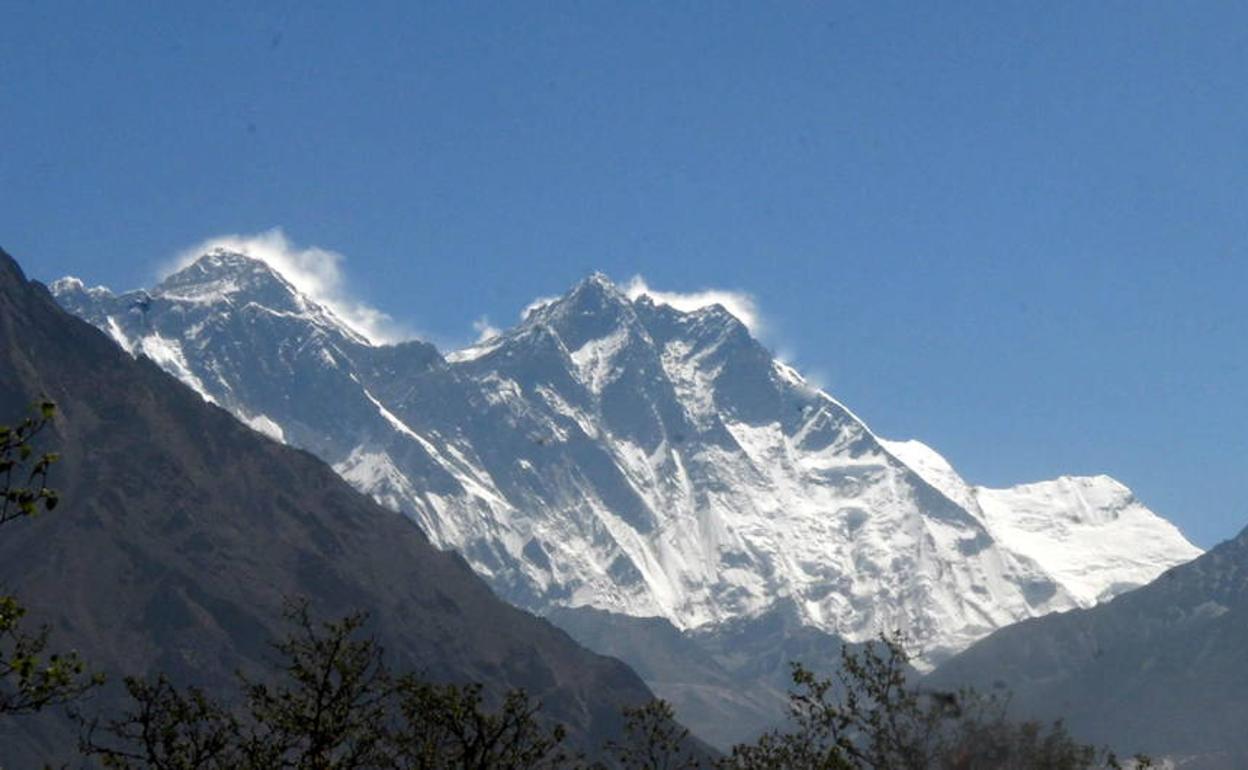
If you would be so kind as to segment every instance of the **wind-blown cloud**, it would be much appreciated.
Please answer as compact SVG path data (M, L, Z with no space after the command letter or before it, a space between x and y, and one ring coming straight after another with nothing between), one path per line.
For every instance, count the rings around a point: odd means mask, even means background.
M210 238L182 252L161 273L161 277L186 267L204 254L216 248L225 248L263 261L280 274L302 293L331 311L352 329L376 344L397 342L412 336L389 315L352 296L348 289L342 267L345 257L340 253L314 246L300 247L293 243L279 227L253 235L231 234Z
M501 330L490 323L488 316L482 315L472 323L472 328L478 335L474 344L479 344L497 336L501 333Z
M756 302L752 295L741 291L718 289L706 289L688 293L653 290L641 275L635 275L623 288L624 292L630 299L634 300L643 295L649 296L655 303L668 305L678 310L687 312L718 303L739 320L757 337L765 331L765 324Z
M520 314L520 320L523 321L527 319L530 314L550 304L559 300L560 296L546 296L535 299L523 308Z

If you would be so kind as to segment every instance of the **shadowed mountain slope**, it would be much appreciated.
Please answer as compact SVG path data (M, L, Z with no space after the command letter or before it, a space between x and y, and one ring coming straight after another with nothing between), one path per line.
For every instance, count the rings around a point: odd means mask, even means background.
M260 671L270 656L267 641L284 631L280 618L283 596L307 595L317 616L330 617L364 608L392 663L441 679L483 681L492 691L521 686L544 701L547 713L569 725L573 742L588 747L619 730L621 705L642 703L652 697L640 679L622 663L588 652L547 622L502 603L457 555L436 550L413 523L359 494L314 456L262 437L143 358L133 359L100 331L62 311L42 285L27 281L14 260L0 251L0 415L15 420L37 397L48 396L60 407L55 429L45 443L63 454L52 481L65 502L55 513L7 526L0 535L0 584L29 604L32 620L51 623L55 647L76 647L94 667L113 675L167 672L174 680L216 687L232 683L234 670ZM52 715L15 722L0 735L0 760L6 767L63 757L75 745L66 721Z
M1248 767L1248 530L1189 563L1174 567L1149 584L1092 609L1073 611L1030 620L999 630L941 666L928 679L939 687L970 683L986 688L1007 687L1013 691L1016 714L1065 719L1079 737L1154 755L1185 758L1184 767Z
M587 607L554 609L548 617L587 647L623 660L637 671L658 696L672 703L682 721L700 737L722 751L729 751L734 744L753 742L764 732L785 722L789 714L789 693L793 688L791 663L798 662L823 677L838 671L843 641L802 623L795 606L784 603L759 617L737 620L693 632L681 632L664 618L636 618Z

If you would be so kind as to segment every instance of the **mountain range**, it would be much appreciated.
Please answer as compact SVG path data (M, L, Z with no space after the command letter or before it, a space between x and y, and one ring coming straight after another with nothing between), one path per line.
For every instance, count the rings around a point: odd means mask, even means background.
M285 634L282 608L286 598L307 597L315 617L329 620L361 609L371 613L367 629L384 647L392 665L443 681L482 682L494 698L507 688L522 687L543 702L545 711L568 726L573 746L591 751L621 731L620 707L644 704L653 695L624 663L586 651L553 625L499 600L458 555L435 549L415 524L358 493L315 456L264 437L193 392L146 358L129 356L103 333L63 311L42 285L27 280L12 258L0 251L0 412L17 421L40 398L57 403L57 421L42 439L41 450L61 453L49 482L61 492L62 505L51 513L7 524L0 536L0 584L29 607L29 623L50 625L52 649L77 648L93 669L110 674L111 683L81 707L88 713L116 714L122 675L166 674L179 684L195 683L213 693L233 690L236 670L263 677L275 655L268 642ZM32 717L6 719L0 727L0 764L8 768L72 762L77 730L57 709Z
M664 696L701 714L687 718L696 729L713 729L726 720L698 706L692 692L751 691L739 717L755 729L780 708L784 656L770 656L772 670L746 675L722 654L725 635L783 616L776 649L801 628L839 644L900 630L925 671L993 631L1022 620L1101 603L1201 554L1179 531L1108 476L1069 477L1000 490L970 485L935 451L919 442L877 437L853 412L779 360L721 305L682 311L644 295L630 298L603 275L592 275L559 298L533 304L516 327L446 355L421 340L378 345L259 258L214 248L147 289L118 294L68 277L50 287L62 306L105 331L125 351L152 361L262 434L320 456L357 489L417 522L436 547L456 550L506 600L564 623L580 641L623 656ZM650 658L673 632L697 644L705 677L678 685L656 674ZM622 622L643 639L628 652L609 639Z

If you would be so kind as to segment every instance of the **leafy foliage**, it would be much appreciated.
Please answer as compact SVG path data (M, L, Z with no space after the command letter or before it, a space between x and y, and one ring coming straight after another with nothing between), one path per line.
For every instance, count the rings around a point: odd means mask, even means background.
M0 426L0 525L20 517L36 515L41 507L46 511L54 509L60 501L57 493L46 486L51 466L60 459L56 453L46 453L35 457L34 440L53 420L55 413L55 403L43 399L39 404L35 415L28 416L14 426Z
M907 658L900 644L885 638L857 652L845 650L837 676L823 679L795 664L790 726L764 735L754 744L736 746L731 755L709 765L664 700L625 710L625 736L603 747L604 763L590 765L564 748L565 731L542 720L539 705L520 691L511 691L491 710L481 686L431 683L411 674L395 676L385 667L380 647L359 635L366 618L358 614L332 623L312 623L305 603L292 603L287 614L295 630L274 646L281 658L275 684L242 679L240 708L225 707L193 687L181 692L162 677L152 682L126 680L133 707L118 719L84 724L83 751L109 768L165 770L295 768L299 770L448 770L452 768L623 768L627 770L691 770L712 765L720 770L1075 770L1123 767L1113 755L1076 742L1060 724L1015 723L1006 719L1007 701L966 691L955 694L922 690L911 683ZM1146 758L1136 758L1129 767L1150 767Z
M567 766L572 758L561 746L566 734L561 725L548 728L538 719L540 706L520 691L508 692L498 712L487 711L483 706L482 688L476 684L464 686L428 683L409 675L399 683L398 692L403 727L394 735L398 767L426 770L445 768L554 768Z
M624 709L625 724L625 741L608 743L607 752L624 770L690 770L701 766L701 760L690 748L689 731L678 724L672 706L665 701L657 699L641 707Z
M794 691L790 694L791 728L767 733L755 744L739 746L719 765L726 770L757 770L787 768L798 770L993 770L1001 768L1024 770L1075 770L1123 767L1113 754L1075 741L1060 722L1046 726L1031 722L1013 723L1006 718L1008 700L967 690L956 693L923 690L908 681L908 658L900 643L885 637L867 644L859 653L844 647L839 671L834 678L821 679L797 663L793 668ZM1150 767L1147 758L1137 757L1131 767Z
M22 623L26 610L13 595L2 595L0 599L0 715L18 715L36 712L46 707L73 701L102 681L102 676L87 674L85 665L76 653L46 653L50 634L46 626L33 633L22 630Z
M430 684L412 675L394 676L384 664L382 650L373 639L358 636L367 616L357 613L338 621L318 624L311 620L305 602L292 602L286 611L294 632L273 646L280 657L277 682L261 682L240 676L241 706L231 709L194 688L181 692L162 677L152 682L126 680L132 707L115 720L83 720L82 751L110 768L168 770L243 768L247 769L350 770L370 768L437 770L444 768L552 768L565 766L573 758L562 749L563 727L548 727L539 717L540 705L518 690L507 694L497 712L486 709L479 685Z
M106 746L95 743L96 731L102 726L97 722L88 725L83 745L87 752L99 758L106 769L151 768L155 770L221 770L245 766L240 726L234 715L210 699L199 688L190 688L181 693L162 676L150 683L130 676L124 681L133 705L131 710L104 725L102 731L111 734L112 745Z
M49 632L46 626L32 633L24 629L25 608L14 595L0 595L0 715L18 715L36 712L46 707L75 700L102 681L102 676L87 674L85 665L76 653L48 653ZM36 414L25 418L15 426L0 426L0 525L54 509L59 501L58 493L46 487L51 467L60 457L54 453L36 454L33 441L55 418L55 403L45 400L38 404Z
M274 645L282 657L282 680L276 686L244 679L251 735L245 743L253 766L275 768L355 768L384 766L386 758L383 733L391 691L390 676L381 661L381 652L373 640L354 638L366 618L360 613L317 627L310 618L305 602L295 602L287 608L287 617L295 626L294 634Z

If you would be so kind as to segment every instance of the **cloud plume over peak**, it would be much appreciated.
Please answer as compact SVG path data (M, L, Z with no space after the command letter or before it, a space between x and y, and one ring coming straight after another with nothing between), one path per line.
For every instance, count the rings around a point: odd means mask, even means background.
M692 292L671 292L652 289L641 275L636 275L621 288L629 299L634 300L643 295L649 296L654 302L668 305L678 310L687 312L712 305L719 304L739 320L757 337L764 331L765 325L754 297L747 292L719 289L708 289Z
M182 252L162 272L162 277L188 266L201 256L215 249L224 249L246 255L264 262L290 282L297 290L328 309L354 330L376 344L398 342L411 336L391 316L352 296L347 286L342 265L346 258L341 253L315 246L298 246L278 227L256 234L230 234L212 237Z

